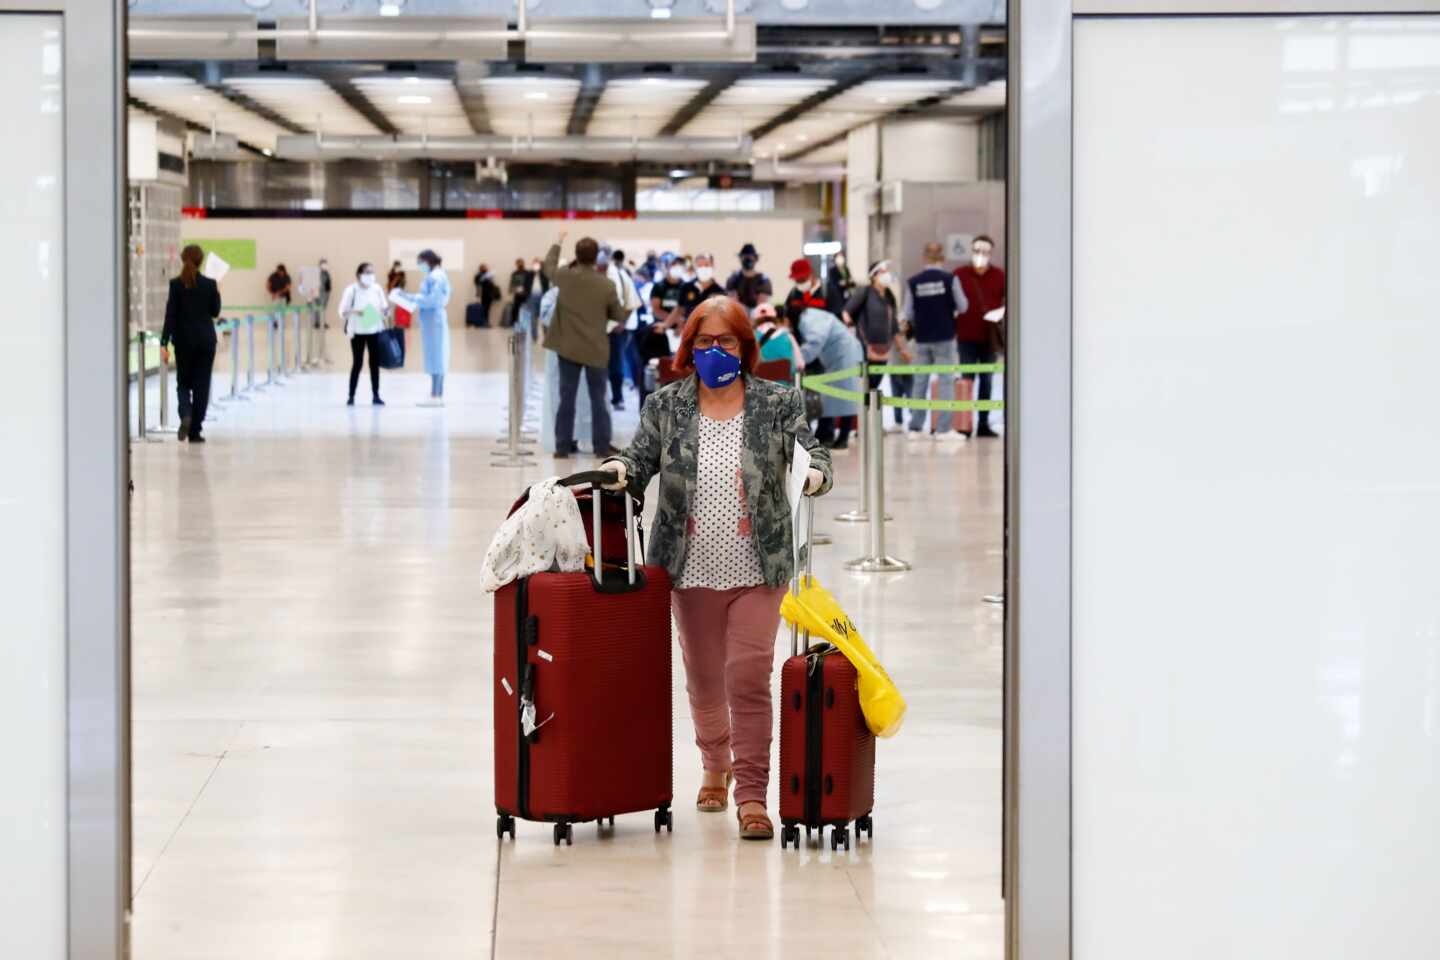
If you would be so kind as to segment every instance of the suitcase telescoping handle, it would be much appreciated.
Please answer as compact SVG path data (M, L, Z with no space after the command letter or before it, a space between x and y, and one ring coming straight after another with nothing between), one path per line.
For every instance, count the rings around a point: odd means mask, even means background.
M592 510L593 566L594 577L597 587L603 586L602 535L602 518L601 501L605 491L602 484L613 483L617 478L617 474L611 471L596 470L577 473L559 480L559 484L566 487L588 484L592 486L591 506ZM628 586L633 587L636 582L636 569L634 555L634 519L635 499L626 491L617 491L624 501L625 511L625 531Z
M806 507L806 534L805 559L803 579L798 567L795 574L793 591L798 598L802 584L808 584L813 572L813 530L814 498L808 495L803 497ZM803 634L803 649L801 632L797 624L791 624L792 656L800 656L808 646L810 635L807 629Z

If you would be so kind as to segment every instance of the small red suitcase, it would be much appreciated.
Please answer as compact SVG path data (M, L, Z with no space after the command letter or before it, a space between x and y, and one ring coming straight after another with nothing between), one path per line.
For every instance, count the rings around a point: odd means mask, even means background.
M570 486L590 484L590 490L577 491L592 546L594 529L601 529L600 572L539 573L504 586L495 595L494 678L495 780L498 836L515 837L515 818L554 823L554 844L573 842L573 823L610 820L620 814L653 810L655 831L672 829L671 584L664 568L633 563L633 529L639 534L635 506L628 495L602 496L598 484L612 475L589 471L561 481Z
M792 627L792 655L783 663L781 676L779 789L782 849L792 843L799 849L802 825L808 842L812 828L820 830L822 844L825 825L831 827L831 849L850 848L850 823L854 821L856 836L873 836L875 738L868 728L860 706L857 673L852 663L831 644L811 644L807 632L802 641ZM809 578L811 547L807 544L805 577ZM807 498L808 511L813 522L813 500Z

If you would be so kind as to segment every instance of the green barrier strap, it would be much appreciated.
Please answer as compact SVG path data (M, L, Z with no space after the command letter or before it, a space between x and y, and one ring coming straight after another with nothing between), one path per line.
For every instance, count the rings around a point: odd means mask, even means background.
M863 399L863 394L858 392L836 387L823 383L816 383L810 378L806 378L805 387L815 393L844 400L858 402Z
M802 385L807 388L811 388L815 384L827 384L840 380L860 376L861 369L858 365L840 370L811 375L802 376Z
M1004 409L1004 401L952 401L886 397L882 397L882 406L909 409L936 410L958 412L978 412L999 411Z
M283 305L268 305L248 306L244 305L226 306L222 309L222 313L244 313L267 314L307 311L313 309L312 305L308 304L284 306Z
M986 364L907 365L870 365L869 372L873 375L891 374L900 375L963 374L987 374L1004 373L1005 367L1003 363Z

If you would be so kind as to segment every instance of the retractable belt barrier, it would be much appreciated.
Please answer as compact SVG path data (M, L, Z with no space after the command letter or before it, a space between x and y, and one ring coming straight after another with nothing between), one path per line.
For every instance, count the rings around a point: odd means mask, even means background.
M872 364L864 367L856 366L815 375L806 375L801 380L801 387L816 393L859 403L866 403L866 391L856 391L834 386L834 382L862 376L905 375L957 374L961 375L1005 373L1004 363L986 364L912 365L890 365ZM982 412L1004 410L1004 402L991 400L934 400L904 397L881 397L881 406L909 409L936 410L958 412Z

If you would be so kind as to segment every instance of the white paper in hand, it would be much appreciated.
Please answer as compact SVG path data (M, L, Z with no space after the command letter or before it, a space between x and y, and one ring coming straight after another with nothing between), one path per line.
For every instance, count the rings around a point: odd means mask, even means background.
M415 301L405 291L398 287L390 291L389 295L389 299L391 303L404 309L412 313L416 312Z
M207 254L202 270L202 274L218 283L229 273L230 265L212 251Z
M987 322L998 323L1004 320L1005 316L1006 308L1002 306L985 313L984 318Z
M797 441L794 448L790 470L786 478L787 492L792 514L793 544L792 556L798 570L800 561L800 548L807 538L804 526L806 521L804 512L799 509L803 498L805 485L812 460L808 451Z

